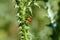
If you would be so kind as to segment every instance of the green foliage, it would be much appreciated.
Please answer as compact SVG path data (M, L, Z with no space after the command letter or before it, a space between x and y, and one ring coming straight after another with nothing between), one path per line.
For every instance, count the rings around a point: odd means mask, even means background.
M17 14L19 18L18 21L21 24L19 25L19 33L20 35L19 35L20 40L30 40L30 37L32 38L32 40L52 40L52 38L50 37L52 35L53 32L52 31L53 31L52 26L46 26L49 25L51 23L51 18L49 16L50 14L48 14L51 10L53 13L50 13L54 15L54 17L53 20L56 20L56 17L57 15L54 14L57 14L59 8L57 4L58 4L58 0L55 0L55 1L54 0L52 1L52 0L16 0L17 3L18 11L17 11ZM33 19L31 24L26 20L27 17L30 17L34 19ZM49 9L49 5L50 5L51 8L50 9L52 9L48 12ZM31 26L30 28L30 30L28 28L29 26ZM29 38L29 36L30 33L32 33ZM46 3L49 3L49 5L47 6L47 4ZM29 31L29 34L28 34L28 31ZM43 33L46 33L43 35ZM55 6L54 4L56 4ZM32 31L30 32L30 31ZM32 37L31 36L32 35ZM32 26L31 26L32 25ZM27 29L28 29L28 30ZM46 36L46 37L45 37Z

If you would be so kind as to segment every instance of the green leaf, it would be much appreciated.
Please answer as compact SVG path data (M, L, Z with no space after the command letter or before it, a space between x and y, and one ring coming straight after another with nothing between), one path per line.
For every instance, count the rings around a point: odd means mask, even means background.
M39 4L36 2L34 2L34 6L35 5L40 8Z

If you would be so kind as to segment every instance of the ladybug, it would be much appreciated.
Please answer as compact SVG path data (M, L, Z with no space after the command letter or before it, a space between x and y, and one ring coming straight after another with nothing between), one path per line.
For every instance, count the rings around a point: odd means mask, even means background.
M27 17L26 19L29 23L30 21L31 23L32 19L31 17Z

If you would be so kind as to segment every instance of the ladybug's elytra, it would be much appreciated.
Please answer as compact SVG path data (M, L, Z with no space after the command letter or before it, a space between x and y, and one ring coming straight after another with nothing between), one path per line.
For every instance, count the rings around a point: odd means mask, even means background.
M29 22L33 21L32 20L32 18L31 17L27 17L26 21L27 20Z

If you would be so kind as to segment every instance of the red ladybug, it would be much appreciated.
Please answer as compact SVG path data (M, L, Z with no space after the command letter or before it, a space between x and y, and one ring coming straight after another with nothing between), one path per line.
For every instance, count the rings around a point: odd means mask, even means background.
M29 22L33 21L32 20L32 18L31 17L27 17L26 21L27 20Z

